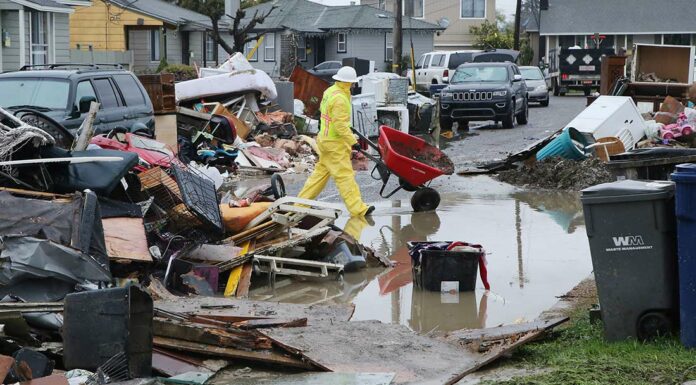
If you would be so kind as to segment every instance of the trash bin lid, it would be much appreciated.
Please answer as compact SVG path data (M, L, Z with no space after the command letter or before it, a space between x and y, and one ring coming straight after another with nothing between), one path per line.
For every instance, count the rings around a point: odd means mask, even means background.
M668 199L674 196L675 183L671 181L650 181L628 180L623 180L614 182L601 184L582 190L582 198L583 203L601 203L656 200Z
M685 164L680 164L676 166L676 172L681 173L683 173L696 174L696 163L683 163Z

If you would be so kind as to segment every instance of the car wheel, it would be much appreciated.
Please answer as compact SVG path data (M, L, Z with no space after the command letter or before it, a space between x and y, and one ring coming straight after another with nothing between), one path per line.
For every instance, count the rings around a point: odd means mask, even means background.
M560 92L560 88L556 80L555 82L554 80L553 85L553 95L555 96L559 96Z
M585 96L590 96L591 92L591 88L590 87L587 87L583 88L584 97Z
M516 109L514 104L513 103L512 107L508 113L502 120L502 124L503 128L510 129L514 127L515 111Z
M452 130L453 122L451 118L447 117L440 117L440 127L442 131L450 131Z
M523 105L522 109L516 117L516 120L519 125L524 125L528 123L528 102L526 99L523 103Z
M550 97L547 93L547 96L545 100L543 100L540 102L541 106L545 107L549 106L550 98Z
M469 129L469 122L465 120L459 120L458 123L458 128L459 130L468 131Z

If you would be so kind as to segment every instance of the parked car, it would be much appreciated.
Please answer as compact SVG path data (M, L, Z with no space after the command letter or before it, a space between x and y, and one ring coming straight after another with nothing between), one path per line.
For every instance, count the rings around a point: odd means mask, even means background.
M11 111L24 110L35 110L51 118L74 134L83 122L92 102L96 101L100 103L100 109L96 116L94 123L96 134L105 133L114 129L122 129L150 136L154 136L154 109L145 89L134 74L126 70L115 68L105 69L95 65L47 65L43 66L27 66L18 71L0 74L0 106Z
M513 128L515 118L518 124L526 124L528 120L528 97L527 88L519 69L514 63L472 63L460 65L450 80L450 84L441 91L440 123L443 130L451 129L454 121L459 122L460 126L468 126L468 122L492 120L497 123L501 121L504 128Z
M529 102L539 102L543 106L548 106L550 97L550 89L547 83L544 75L540 68L533 66L524 66L519 68L528 90Z
M438 51L426 53L420 57L415 65L416 85L416 90L420 92L429 92L430 85L435 84L448 84L450 73L453 73L459 65L473 61L474 54L483 51L477 50L464 50L462 51ZM411 84L413 81L413 73L411 69L406 72Z
M332 78L338 71L342 66L342 62L338 61L325 61L315 66L307 72L309 72L319 77L332 83L335 81Z

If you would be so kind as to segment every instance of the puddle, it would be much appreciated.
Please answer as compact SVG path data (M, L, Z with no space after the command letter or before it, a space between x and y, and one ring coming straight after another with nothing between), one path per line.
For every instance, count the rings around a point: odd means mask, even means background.
M362 242L387 255L398 264L392 269L369 269L346 275L343 281L300 281L290 278L279 278L273 286L256 281L250 295L252 299L311 304L330 303L355 303L354 320L376 320L403 324L418 332L447 331L465 328L481 328L533 319L557 302L557 296L564 294L589 275L592 267L579 198L574 193L520 191L486 177L466 179L464 192L444 194L438 213L412 213L408 201L381 202L373 218L374 224L355 219L341 218L336 224L359 236ZM482 244L487 252L488 277L492 291L486 292L479 278L474 292L447 294L423 291L413 286L406 242L417 240L457 240Z

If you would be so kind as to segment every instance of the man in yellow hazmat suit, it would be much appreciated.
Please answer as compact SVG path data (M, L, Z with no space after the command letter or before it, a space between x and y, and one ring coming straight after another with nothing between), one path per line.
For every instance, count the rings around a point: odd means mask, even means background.
M332 77L337 82L324 92L320 108L320 131L317 137L317 144L319 151L319 160L313 172L299 194L299 198L310 199L315 199L325 187L330 177L333 178L340 194L351 216L361 216L370 215L374 210L374 206L369 206L364 203L357 183L351 161L352 147L358 143L351 129L351 87L357 80L356 71L351 67L344 66Z

